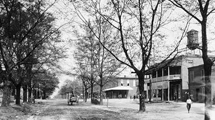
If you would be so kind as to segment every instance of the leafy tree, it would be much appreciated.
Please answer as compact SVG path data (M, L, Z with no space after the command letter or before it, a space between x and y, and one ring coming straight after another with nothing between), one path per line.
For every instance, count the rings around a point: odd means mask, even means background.
M55 89L56 88L57 88L59 83L58 79L54 73L46 72L45 73L41 73L37 74L37 78L34 80L35 84L34 82L35 86L34 84L35 87L33 88L39 88L37 89L42 90L43 95L42 98L46 99L48 96L52 94Z
M81 74L78 74L77 76L77 80L81 80L82 81L83 91L83 98L85 102L87 102L88 94L88 89L92 88L91 87L91 81L90 76L86 73L89 71L86 71L85 67L84 69L84 65L80 65L80 63L77 68L77 72Z
M46 72L50 71L49 69L54 72L59 72L56 70L60 68L59 67L57 64L58 60L65 57L63 48L59 46L57 46L57 43L61 43L59 41L60 37L60 33L59 30L53 27L54 28L50 28L50 30L43 31L41 32L49 36L47 37L49 38L44 39L43 44L40 45L42 46L38 46L38 48L34 50L34 51L30 57L26 60L25 68L27 73L27 79L23 88L28 88L28 102L31 102L32 94L31 95L33 88L34 90L34 84L31 83L35 83L34 81L36 76L35 75ZM48 23L52 23L52 20L55 20L53 19L52 18L50 22L49 20L45 21ZM23 94L27 94L26 92ZM29 49L31 49L30 47Z
M77 80L72 81L70 80L66 80L64 83L64 84L61 89L60 92L61 95L66 95L67 93L71 93L77 95L81 95L82 91L82 84Z
M0 18L1 16L1 37L0 48L2 64L5 72L4 80L3 95L2 106L9 106L10 96L10 87L12 83L17 89L16 100L16 104L20 104L20 89L25 77L25 71L23 65L25 61L30 56L31 56L34 50L43 43L44 39L47 39L47 34L39 34L51 28L51 23L44 24L48 17L50 19L50 15L46 14L47 9L49 9L50 5L48 8L43 7L45 6L44 2L40 1L34 2L22 1L6 0L2 0L0 3L2 12ZM32 48L28 53L25 49L27 46ZM36 30L38 34L34 34Z

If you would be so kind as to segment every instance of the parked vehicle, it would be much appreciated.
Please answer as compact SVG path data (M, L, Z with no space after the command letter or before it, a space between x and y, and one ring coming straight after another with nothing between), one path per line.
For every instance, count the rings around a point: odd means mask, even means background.
M72 105L74 103L78 103L79 101L79 97L76 95L73 94L69 96L68 101L68 105Z

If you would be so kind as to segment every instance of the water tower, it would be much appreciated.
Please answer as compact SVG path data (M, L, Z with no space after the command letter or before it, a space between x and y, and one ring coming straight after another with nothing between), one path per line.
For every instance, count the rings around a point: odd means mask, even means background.
M191 29L188 33L187 31L187 47L191 50L196 50L194 49L199 48L198 35L198 31L192 29L192 31Z

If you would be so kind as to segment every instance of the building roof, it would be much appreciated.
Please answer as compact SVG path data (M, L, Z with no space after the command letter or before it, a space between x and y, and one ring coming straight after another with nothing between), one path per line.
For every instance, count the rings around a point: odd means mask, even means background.
M188 68L189 70L192 69L199 68L203 68L204 66L204 64L200 64L202 65L193 66Z
M132 90L134 89L129 86L116 86L118 87L109 88L102 91L106 91L117 90Z
M117 77L114 79L118 79L131 80L137 80L139 78L135 77Z
M166 60L159 63L153 64L155 65L150 66L148 70L146 70L146 74L150 74L154 71L158 70L167 66L181 66L182 59L187 57L192 58L201 58L201 56L197 55L179 55L181 56L177 56L177 57Z

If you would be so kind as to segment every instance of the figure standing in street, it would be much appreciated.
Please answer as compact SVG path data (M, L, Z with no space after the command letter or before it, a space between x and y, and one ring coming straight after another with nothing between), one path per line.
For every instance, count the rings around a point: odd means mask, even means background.
M192 101L190 97L189 97L186 102L187 104L187 108L189 114L189 112L191 107Z

